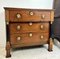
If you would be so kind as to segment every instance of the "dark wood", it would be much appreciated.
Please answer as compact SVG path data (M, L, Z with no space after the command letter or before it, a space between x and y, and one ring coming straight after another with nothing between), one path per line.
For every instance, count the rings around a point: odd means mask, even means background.
M38 45L37 46L39 45L48 44L48 50L51 51L53 46L52 41L50 38L51 30L50 32L51 28L50 23L51 25L54 20L54 10L50 10L49 8L49 10L45 9L32 9L18 8L6 8L5 6L4 10L5 8L5 15L6 23L8 26L8 28L6 28L8 33L7 37L8 36L9 36L8 39L7 43L6 44L6 57L10 57L11 56L10 53L10 49L12 48L14 48L25 47Z
M9 16L10 14L10 20L9 21L19 22L17 21L22 22L33 21L37 22L35 21L50 21L50 16L49 18L50 14L50 11L42 11L32 10L34 11L30 10L26 10L22 9L20 10L11 10ZM17 13L21 14L21 18L17 19L19 18L16 17ZM33 16L32 16L28 13L33 12ZM42 17L42 15L45 15L45 18L44 19L40 17Z
M53 41L51 37L48 43L49 44L48 47L48 51L54 51L52 50L53 48Z
M33 8L35 9L29 8L20 8L8 7L4 7L5 10L22 10L20 9L29 10L35 10L40 11L38 10L45 11L54 11L54 9L37 9Z
M11 44L15 44L19 45L20 43L20 47L22 45L23 46L28 45L28 46L35 43L36 44L37 43L41 44L46 43L48 43L49 33L40 33L42 34L38 33L32 33L32 36L30 38L29 34L31 33L28 33L24 34L14 34L10 35L10 40ZM16 38L21 37L21 39L19 40ZM43 38L40 37L43 36ZM43 42L42 43L42 41L43 41Z
M34 22L37 22L37 21L53 21L54 18L53 17L54 16L54 12L53 12L54 10L51 9L26 9L26 8L8 8L8 7L4 7L5 10L6 12L6 19L9 20L11 22L12 21L12 22L27 22L27 21L34 21ZM18 19L16 18L16 15L17 13L21 14L22 17ZM32 16L30 15L30 12L33 12L35 14ZM45 18L43 19L41 18L42 15L45 15ZM53 16L50 15L53 15ZM8 13L9 13L9 14ZM53 13L53 14L52 13ZM7 15L8 14L8 15ZM53 18L53 19L52 18Z
M22 23L24 24L20 23L12 23L8 26L10 26L10 34L21 33L27 33L32 32L35 33L33 32L43 33L41 32L48 33L49 31L49 23L32 23L32 25L28 25L31 23ZM17 29L18 26L20 26L20 29ZM40 27L43 26L43 28Z
M8 40L6 43L6 58L11 57L10 50L11 49L10 42Z

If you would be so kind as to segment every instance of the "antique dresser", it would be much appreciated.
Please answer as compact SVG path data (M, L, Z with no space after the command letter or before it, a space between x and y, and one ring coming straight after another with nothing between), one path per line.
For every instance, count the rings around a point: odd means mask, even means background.
M26 47L31 46L36 46L41 45L48 44L48 50L51 51L52 51L53 44L52 39L50 35L51 35L51 25L54 19L54 10L46 9L33 9L19 8L12 8L4 7L5 11L5 15L6 25L6 57L11 57L10 50L12 48Z

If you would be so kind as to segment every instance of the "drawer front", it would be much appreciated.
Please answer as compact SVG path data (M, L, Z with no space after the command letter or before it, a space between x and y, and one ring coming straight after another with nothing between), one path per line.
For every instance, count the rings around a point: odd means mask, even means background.
M16 33L14 34L19 33L25 33L32 32L36 32L40 33L43 32L48 33L49 31L49 23L11 23L10 26L10 34L12 34Z
M10 35L10 41L12 45L27 46L35 45L36 43L36 45L40 44L38 45L48 43L49 35L48 33L28 33L24 34L14 34Z
M42 11L38 10L40 11L34 10L11 10L9 13L9 14L10 21L14 22L12 21L16 22L21 21L19 22L24 22L27 21L25 22L32 21L36 21L34 22L39 21L50 21L50 11Z

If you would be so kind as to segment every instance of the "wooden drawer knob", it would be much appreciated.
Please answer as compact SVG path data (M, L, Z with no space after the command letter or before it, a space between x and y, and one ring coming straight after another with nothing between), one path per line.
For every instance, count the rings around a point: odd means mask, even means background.
M29 37L32 37L32 33L29 33Z
M33 16L35 14L32 12L30 12L30 15Z
M42 39L45 37L42 35L39 37Z
M42 13L41 18L44 19L45 17L44 13L43 15Z
M33 23L29 23L30 27L32 24Z
M21 26L19 24L17 27L17 30L20 30L21 28Z
M20 39L21 41L21 37L17 37L18 42Z
M16 16L18 19L21 18L21 14L18 13Z
M40 25L40 29L43 29L44 27L44 25Z

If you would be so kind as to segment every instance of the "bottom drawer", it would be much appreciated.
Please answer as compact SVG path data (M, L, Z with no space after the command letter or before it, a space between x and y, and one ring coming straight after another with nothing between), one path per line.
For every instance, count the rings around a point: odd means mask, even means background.
M47 43L49 38L49 34L47 33L42 34L44 33L39 34L41 33L28 33L26 34L14 34L10 35L10 41L12 46L16 45L17 46L21 47L26 46L39 45L41 45Z

